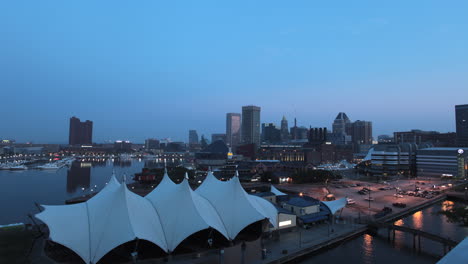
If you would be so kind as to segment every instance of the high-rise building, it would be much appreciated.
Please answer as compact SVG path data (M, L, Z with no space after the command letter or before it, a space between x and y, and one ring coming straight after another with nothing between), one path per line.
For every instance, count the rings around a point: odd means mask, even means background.
M458 146L460 146L464 147L468 146L468 104L464 104L466 105L457 105L455 106L456 118L456 126L457 142Z
M309 130L305 127L304 126L298 127L297 124L297 120L295 117L294 122L294 126L290 128L290 133L291 137L290 137L292 141L295 141L308 140L308 136Z
M262 142L269 143L267 144L275 143L279 143L281 140L281 136L280 129L273 123L263 123L262 126Z
M71 119L70 117L69 139L69 145L77 145L92 144L92 134L93 122L88 120L84 122L81 122L79 118L73 117Z
M351 122L350 120L344 112L340 112L335 119L332 126L332 131L337 134L344 133L346 134L346 128Z
M240 144L241 123L241 115L238 113L227 113L226 118L226 143L228 146L235 147Z
M199 139L198 134L196 130L189 130L189 145L197 144L199 143Z
M372 122L368 121L364 121L358 120L351 124L351 134L352 140L354 144L372 144Z
M226 134L220 133L214 133L216 134L212 134L211 138L211 142L214 143L216 141L224 141L222 142L226 143Z
M289 139L289 131L288 122L284 115L281 121L281 141L283 142L287 142Z
M243 144L256 144L258 147L260 143L260 112L261 108L257 106L251 106L242 106L242 127L241 131L242 131L241 135Z

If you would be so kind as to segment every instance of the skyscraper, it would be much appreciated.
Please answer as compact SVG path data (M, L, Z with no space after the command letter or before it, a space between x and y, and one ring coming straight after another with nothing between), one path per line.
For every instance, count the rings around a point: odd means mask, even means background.
M358 120L351 124L351 130L350 128L352 140L354 144L372 144L372 122L368 121L364 121Z
M189 145L198 144L199 142L199 138L196 130L189 130Z
M228 146L235 147L240 144L241 121L241 115L238 113L227 113L226 118L226 143Z
M243 106L242 109L242 135L241 133L242 139L242 144L250 144L255 143L258 147L260 143L260 112L261 108L257 106L251 106Z
M281 121L281 139L282 142L287 142L289 139L289 133L288 122L284 115Z
M346 126L350 124L350 120L344 112L340 112L335 119L332 126L333 130L333 133L339 134L343 133L346 134Z
M69 144L71 145L75 145L92 144L92 134L93 122L88 120L84 121L86 122L81 122L79 118L74 117L70 118L69 140Z
M456 126L457 142L458 146L462 146L464 147L468 146L468 104L464 104L466 105L456 105L455 107L456 119Z
M279 143L281 140L281 133L280 131L274 123L263 123L262 126L262 142L268 143L266 144Z

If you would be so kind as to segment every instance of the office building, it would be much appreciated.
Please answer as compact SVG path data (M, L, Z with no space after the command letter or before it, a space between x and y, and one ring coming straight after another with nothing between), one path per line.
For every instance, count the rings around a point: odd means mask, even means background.
M284 142L288 142L289 138L289 131L288 122L284 115L281 121L281 141Z
M88 120L84 122L81 122L79 118L73 117L71 119L70 117L69 139L69 145L88 145L92 144L92 138L93 122Z
M226 118L226 143L228 146L235 147L239 145L240 144L241 122L241 115L238 113L227 113Z
M211 142L214 143L216 141L224 141L222 142L226 143L226 134L220 133L215 133L217 134L212 134L211 138Z
M348 135L351 135L352 140L354 144L372 144L372 122L368 121L364 121L358 120L354 122L349 124L348 125Z
M395 143L412 143L416 144L429 143L437 147L455 147L457 139L456 137L456 133L451 132L449 133L441 133L434 131L410 130L412 131L398 132L394 132L394 137Z
M327 136L327 141L335 145L347 145L351 143L352 141L352 140L351 136L346 134L347 133L328 133Z
M242 106L242 127L241 131L242 131L241 135L243 144L254 144L258 147L260 144L260 112L261 108L257 106Z
M467 177L468 165L468 148L456 148L435 147L431 148L427 148L418 150L416 160L417 177L446 177L463 178Z
M198 134L196 130L189 130L189 145L197 144L199 143L199 139Z
M160 149L160 141L156 139L146 139L145 142L145 149L149 150L152 149Z
M275 124L271 123L263 123L262 126L262 142L269 144L276 143L280 143L281 141L281 132L280 130Z
M456 125L457 145L459 146L468 147L468 104L464 104L466 105L457 105L455 106L456 118Z
M346 134L346 126L350 124L351 123L350 120L344 112L340 112L335 119L332 125L332 132L335 133L339 134L344 133Z

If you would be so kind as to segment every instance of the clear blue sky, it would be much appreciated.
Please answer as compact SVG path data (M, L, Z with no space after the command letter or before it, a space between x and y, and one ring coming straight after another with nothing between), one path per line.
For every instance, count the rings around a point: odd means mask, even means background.
M374 136L416 128L428 130L454 131L454 104L468 104L468 1L344 1L189 1L15 1L0 2L0 76L1 102L0 138L11 138L22 141L66 143L68 139L68 119L73 116L94 121L94 141L125 139L140 142L149 137L187 140L189 128L206 135L224 131L226 112L241 112L241 105L254 104L262 107L262 122L279 122L284 114L291 122L296 115L300 125L329 126L339 111L345 111L352 120L371 120L374 125Z

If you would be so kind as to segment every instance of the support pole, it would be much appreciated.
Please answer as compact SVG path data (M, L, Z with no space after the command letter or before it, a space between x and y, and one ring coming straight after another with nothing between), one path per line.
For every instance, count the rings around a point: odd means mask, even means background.
M421 251L421 235L419 235L418 238L418 250L420 254Z
M28 217L30 218L34 225L37 229L41 236L44 235L44 234L40 228L40 227L36 222L30 213L29 215L28 213Z

